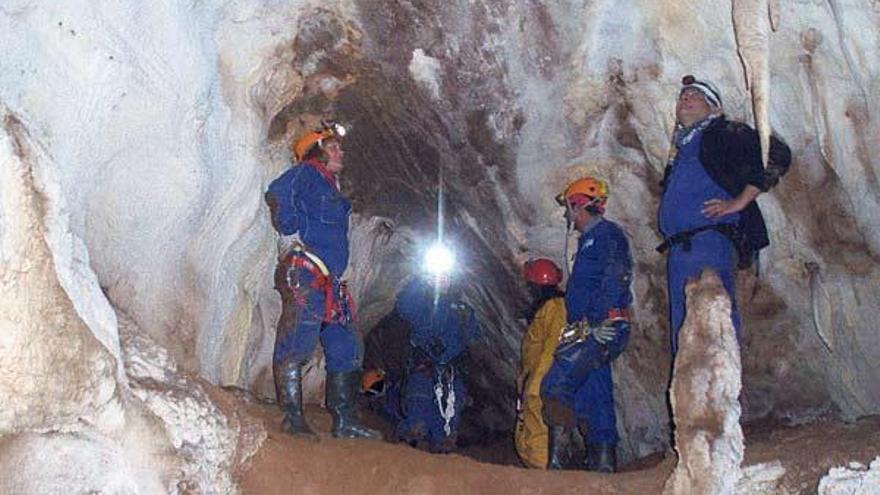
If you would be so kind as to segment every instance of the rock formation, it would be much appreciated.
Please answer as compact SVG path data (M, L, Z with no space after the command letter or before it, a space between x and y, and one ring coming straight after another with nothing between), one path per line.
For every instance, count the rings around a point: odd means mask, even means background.
M818 495L875 495L880 494L880 458L877 458L867 467L858 463L852 463L848 466L832 468L829 473L819 482Z
M717 275L710 271L704 271L699 278L688 283L686 288L687 316L678 336L679 350L675 359L670 394L675 430L675 449L678 455L678 462L664 489L664 494L691 494L695 495L732 494L740 477L744 450L742 429L739 422L741 409L738 400L741 388L741 368L740 350L731 318L731 303Z
M0 261L0 298L3 302L0 319L0 362L3 370L0 387L4 405L0 422L0 469L4 474L0 483L2 493L160 493L189 490L230 493L236 490L231 477L232 469L253 454L266 433L247 418L227 418L198 384L179 373L166 353L129 324L128 341L121 347L115 314L99 289L80 240L69 232L64 202L53 177L51 157L17 116L0 106L0 200Z
M33 365L0 355L9 373L0 400L14 405L0 413L4 427L29 430L52 423L122 424L124 369L114 313L124 314L191 377L271 396L271 350L280 303L272 285L275 240L262 199L263 188L287 165L289 139L329 115L351 125L343 186L355 204L351 278L357 281L362 331L369 332L387 313L419 246L436 232L439 182L443 178L446 236L455 241L465 272L468 299L478 310L487 341L472 351L478 366L468 379L477 399L466 420L492 434L512 428L515 378L525 298L518 264L529 255L563 258L564 226L553 198L568 180L586 172L601 175L612 183L608 214L629 232L636 262L634 328L629 348L615 366L622 432L621 461L665 448L668 436L665 396L669 358L663 258L654 252L660 175L667 156L673 105L681 76L690 72L719 86L728 116L775 132L793 147L794 164L777 189L758 198L770 228L771 246L762 252L759 274L742 274L739 302L745 322L742 346L744 393L749 406L745 420L766 417L801 423L826 414L850 418L880 412L880 307L873 302L880 288L880 181L880 99L872 97L880 87L880 6L868 0L813 2L736 0L711 0L691 5L675 0L599 0L588 2L474 0L467 2L365 0L332 2L232 0L224 2L15 0L0 7L0 99L40 143L55 181L37 196L50 204L65 199L66 241L50 249L56 273L81 321L66 313L41 331L64 351L60 362L76 364L64 381L48 379L50 356L23 337L4 336L3 347L28 349ZM751 29L760 38L755 53L741 37ZM312 373L308 387L319 402L320 374ZM740 53L749 65L768 70L746 76ZM71 327L66 333L51 333L56 323ZM94 274L87 291L79 275Z

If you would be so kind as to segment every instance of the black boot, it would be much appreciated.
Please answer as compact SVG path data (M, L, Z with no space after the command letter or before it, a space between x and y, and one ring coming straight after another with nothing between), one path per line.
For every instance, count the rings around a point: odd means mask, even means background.
M616 470L616 445L611 443L589 443L585 445L586 447L587 455L585 464L588 471L593 471L607 473L614 473Z
M336 373L328 372L326 378L326 404L333 418L333 424L332 435L337 438L381 438L380 433L362 425L357 417L356 408L356 401L360 386L360 371Z
M288 362L280 366L275 372L276 391L279 404L284 412L284 416L281 427L283 431L296 435L316 436L314 432L309 426L305 419L303 411L302 370L300 365Z
M547 470L563 470L563 457L562 452L563 448L563 438L565 431L564 426L548 426L548 457Z

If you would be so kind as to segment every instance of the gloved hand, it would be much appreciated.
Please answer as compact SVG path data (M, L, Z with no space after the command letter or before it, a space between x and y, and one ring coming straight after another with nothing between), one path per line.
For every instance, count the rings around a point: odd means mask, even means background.
M604 325L593 328L591 334L598 343L602 345L607 344L616 338L617 330L613 325L609 324L604 324Z
M565 343L578 338L579 335L583 335L588 330L590 330L589 324L587 320L583 319L576 322L569 323L563 328L559 339L560 343Z

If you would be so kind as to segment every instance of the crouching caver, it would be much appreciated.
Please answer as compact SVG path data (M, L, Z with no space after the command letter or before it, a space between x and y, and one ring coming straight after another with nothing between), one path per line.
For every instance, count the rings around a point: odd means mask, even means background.
M282 312L277 328L273 359L273 370L278 400L284 412L283 429L292 434L315 435L303 416L302 367L310 358L320 338L326 359L326 404L333 417L332 436L346 438L377 438L380 434L361 425L356 414L356 403L361 381L362 340L353 327L352 302L340 278L346 267L349 255L348 226L351 204L339 190L338 173L343 169L341 144L344 128L334 123L325 123L323 129L308 133L294 143L294 155L299 161L270 184L265 197L272 214L273 225L283 237L299 233L299 239L283 249L275 275L275 284L282 297Z
M632 301L630 290L632 263L627 237L619 226L603 217L608 191L604 182L590 176L572 182L557 199L566 209L566 219L580 234L572 272L567 283L565 301L567 325L563 330L551 367L541 385L544 419L549 428L548 469L561 469L561 441L565 428L578 426L584 434L587 456L585 462L587 470L610 472L616 471L616 445L619 440L616 425L610 363L622 352L629 338L628 308Z
M478 330L473 310L458 298L457 291L448 287L448 279L437 279L435 284L415 276L400 293L396 306L397 313L412 326L410 337L411 348L401 392L401 406L402 418L395 428L395 437L414 446L424 442L430 452L447 453L455 448L460 417L466 400L466 393L461 364L469 343L476 339Z

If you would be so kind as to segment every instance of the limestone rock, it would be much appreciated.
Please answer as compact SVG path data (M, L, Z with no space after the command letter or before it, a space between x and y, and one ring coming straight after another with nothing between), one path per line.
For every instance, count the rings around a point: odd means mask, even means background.
M0 399L4 405L0 421L0 493L169 493L196 490L203 493L235 493L232 471L255 452L266 432L246 415L219 410L203 386L179 373L171 356L139 331L127 331L125 346L120 346L115 316L100 291L86 259L69 257L79 241L69 232L62 194L54 187L51 158L18 117L0 105L0 201L0 360L4 371L0 380ZM124 329L135 328L126 319Z
M221 408L212 398L208 391L212 386L196 378L189 377L178 368L170 353L154 342L128 318L123 316L120 320L120 333L124 358L133 394L140 399L149 411L161 420L176 455L180 457L182 470L177 484L206 493L237 493L233 476L235 469L255 453L267 435L263 425L234 407Z
M527 304L518 264L530 254L563 261L564 224L553 198L567 181L583 173L599 174L612 183L607 215L628 230L636 264L634 334L616 379L623 428L620 460L665 446L668 345L663 257L657 255L656 212L680 77L691 72L720 88L729 118L754 121L730 0L708 0L691 5L675 1L507 2L495 0L460 2L379 0L269 4L255 0L216 2L15 0L0 8L0 98L44 142L57 178L55 196L67 198L70 234L82 238L83 248L53 251L62 286L73 287L75 265L92 270L110 302L174 357L183 369L219 385L234 385L271 397L271 359L279 297L272 288L274 237L261 196L266 186L287 164L289 138L330 115L352 125L342 183L364 225L387 218L403 246L436 232L438 183L443 176L447 235L457 241L467 273L467 297L478 311L488 343L473 351L479 363L468 385L485 401L479 411L493 430L512 427L518 350L524 326L519 317ZM743 376L748 418L808 419L833 410L848 418L880 412L880 350L880 309L868 303L880 290L880 184L880 99L876 98L880 71L880 7L869 1L787 2L746 0L761 23L757 66L765 44L772 63L757 79L769 85L757 117L793 147L794 165L778 187L758 199L768 223L772 245L762 252L760 277L744 273L738 303L744 317ZM82 338L82 352L102 364L70 380L96 384L86 396L55 382L56 405L31 414L71 419L79 402L96 411L111 396L109 375L124 381L112 315L93 287L72 301L94 337L58 336L60 345ZM379 321L411 259L381 255L369 270L386 275L358 285L368 321ZM368 228L353 247L353 259L365 260L386 233ZM812 298L808 262L821 270L821 298ZM813 327L813 314L834 341L831 353ZM26 413L3 418L7 424L33 422ZM772 32L763 24L768 3ZM25 396L36 393L21 382Z
M794 495L799 491L795 490L788 490L782 487L782 479L786 471L779 461L764 463L743 467L740 479L737 481L735 494L740 495Z
M732 494L740 477L744 449L738 398L741 387L741 370L740 351L731 319L731 304L718 276L707 269L697 280L690 281L686 287L687 315L679 334L679 350L675 359L670 393L675 429L675 448L678 455L678 462L664 489L664 494L692 494L697 495Z
M820 480L818 491L818 495L875 495L880 494L880 457L873 459L868 468L859 463L852 463L848 466L832 468L827 475Z
M28 131L15 115L0 106L0 121L3 127L0 133L0 190L0 232L2 239L0 246L0 299L3 308L0 314L0 366L4 371L0 377L0 392L4 405L0 414L0 433L50 429L77 430L81 421L108 432L119 427L123 419L117 380L117 362L114 356L96 337L82 319L59 281L48 239L48 228L45 219L52 210L52 199L37 189L35 174L39 160L45 159L45 152L31 139Z

